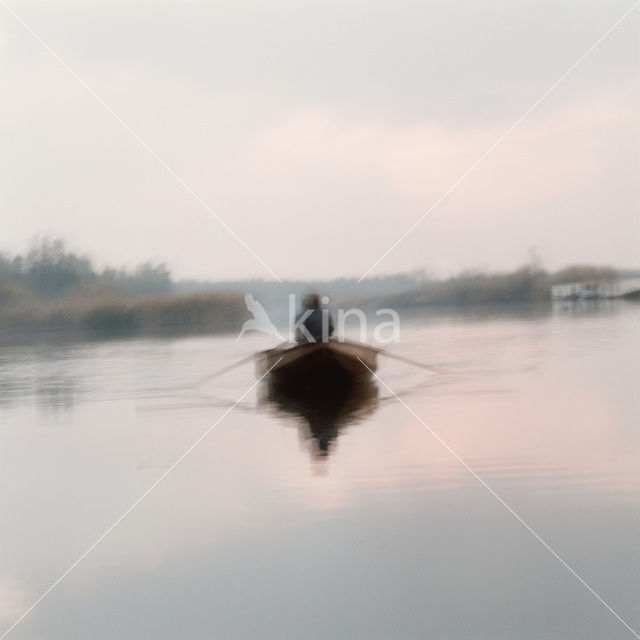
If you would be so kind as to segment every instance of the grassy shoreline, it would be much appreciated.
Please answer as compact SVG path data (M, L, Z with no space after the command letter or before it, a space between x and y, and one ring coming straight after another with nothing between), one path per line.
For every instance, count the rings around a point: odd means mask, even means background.
M164 331L220 333L239 329L246 314L241 295L229 292L212 292L195 294L150 296L132 298L115 296L90 297L67 301L46 302L31 300L0 308L0 335L15 335L57 333L70 333L90 335L125 335Z
M551 291L554 284L576 281L586 281L595 282L615 280L615 272L607 267L573 266L555 273L550 273L540 268L527 265L510 272L495 273L474 271L464 272L446 279L438 280L426 280L418 286L409 290L362 299L363 304L372 304L399 309L427 307L464 310L484 307L543 306L551 306L552 302Z

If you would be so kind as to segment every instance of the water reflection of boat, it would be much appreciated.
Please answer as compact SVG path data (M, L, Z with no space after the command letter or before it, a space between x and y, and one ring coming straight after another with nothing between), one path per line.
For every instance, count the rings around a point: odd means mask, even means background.
M269 372L264 387L266 391L263 399L283 413L300 418L305 426L303 434L313 442L313 453L320 457L328 455L331 443L336 439L341 428L372 412L377 405L378 389L371 379L371 372L377 368L378 350L365 344L333 340L326 342L280 346L257 354L257 369L259 376Z
M271 378L294 383L302 381L308 386L308 379L324 380L324 384L341 383L367 378L377 368L377 358L379 350L366 344L332 339L326 342L320 342L305 344L287 345L267 350L258 354L257 361L258 374L262 375L269 371Z
M374 411L378 403L378 388L367 376L356 377L324 378L320 372L320 377L314 378L319 371L315 370L298 379L270 377L265 385L263 400L275 407L279 412L299 418L304 428L301 435L312 442L312 452L315 456L324 457L328 455L331 445L344 427L361 419Z

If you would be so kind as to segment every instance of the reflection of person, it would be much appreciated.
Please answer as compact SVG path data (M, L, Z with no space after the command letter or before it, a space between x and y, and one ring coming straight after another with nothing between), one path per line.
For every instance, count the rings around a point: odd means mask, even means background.
M322 309L320 298L317 294L309 294L303 300L303 308L296 318L296 323L298 327L296 330L296 341L300 343L324 341L327 341L334 331L334 327L331 315L328 309Z

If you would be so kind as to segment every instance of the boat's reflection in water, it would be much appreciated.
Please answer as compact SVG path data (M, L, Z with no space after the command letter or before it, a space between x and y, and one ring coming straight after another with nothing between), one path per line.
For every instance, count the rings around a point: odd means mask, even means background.
M319 460L326 458L334 447L340 432L350 425L373 413L378 405L378 388L370 378L364 376L354 379L347 376L325 375L321 374L315 377L303 376L299 379L280 379L272 376L263 386L261 396L262 402L272 407L281 415L295 420L300 431L301 439L306 442L314 459Z

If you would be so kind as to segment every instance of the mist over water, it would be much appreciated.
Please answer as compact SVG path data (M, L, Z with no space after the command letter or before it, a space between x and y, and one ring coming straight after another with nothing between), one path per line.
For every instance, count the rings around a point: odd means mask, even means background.
M8 638L371 638L522 638L626 639L633 635L544 548L385 387L375 381L336 413L309 413L262 384L245 397L121 524L12 631ZM534 312L523 310L499 314L413 315L404 319L397 354L447 368L448 374L432 374L382 356L378 375L560 555L632 628L639 629L640 408L637 401L640 306L613 303ZM260 336L218 336L0 345L0 506L5 516L0 533L0 634L256 381L251 364L205 382L206 375L272 343Z

